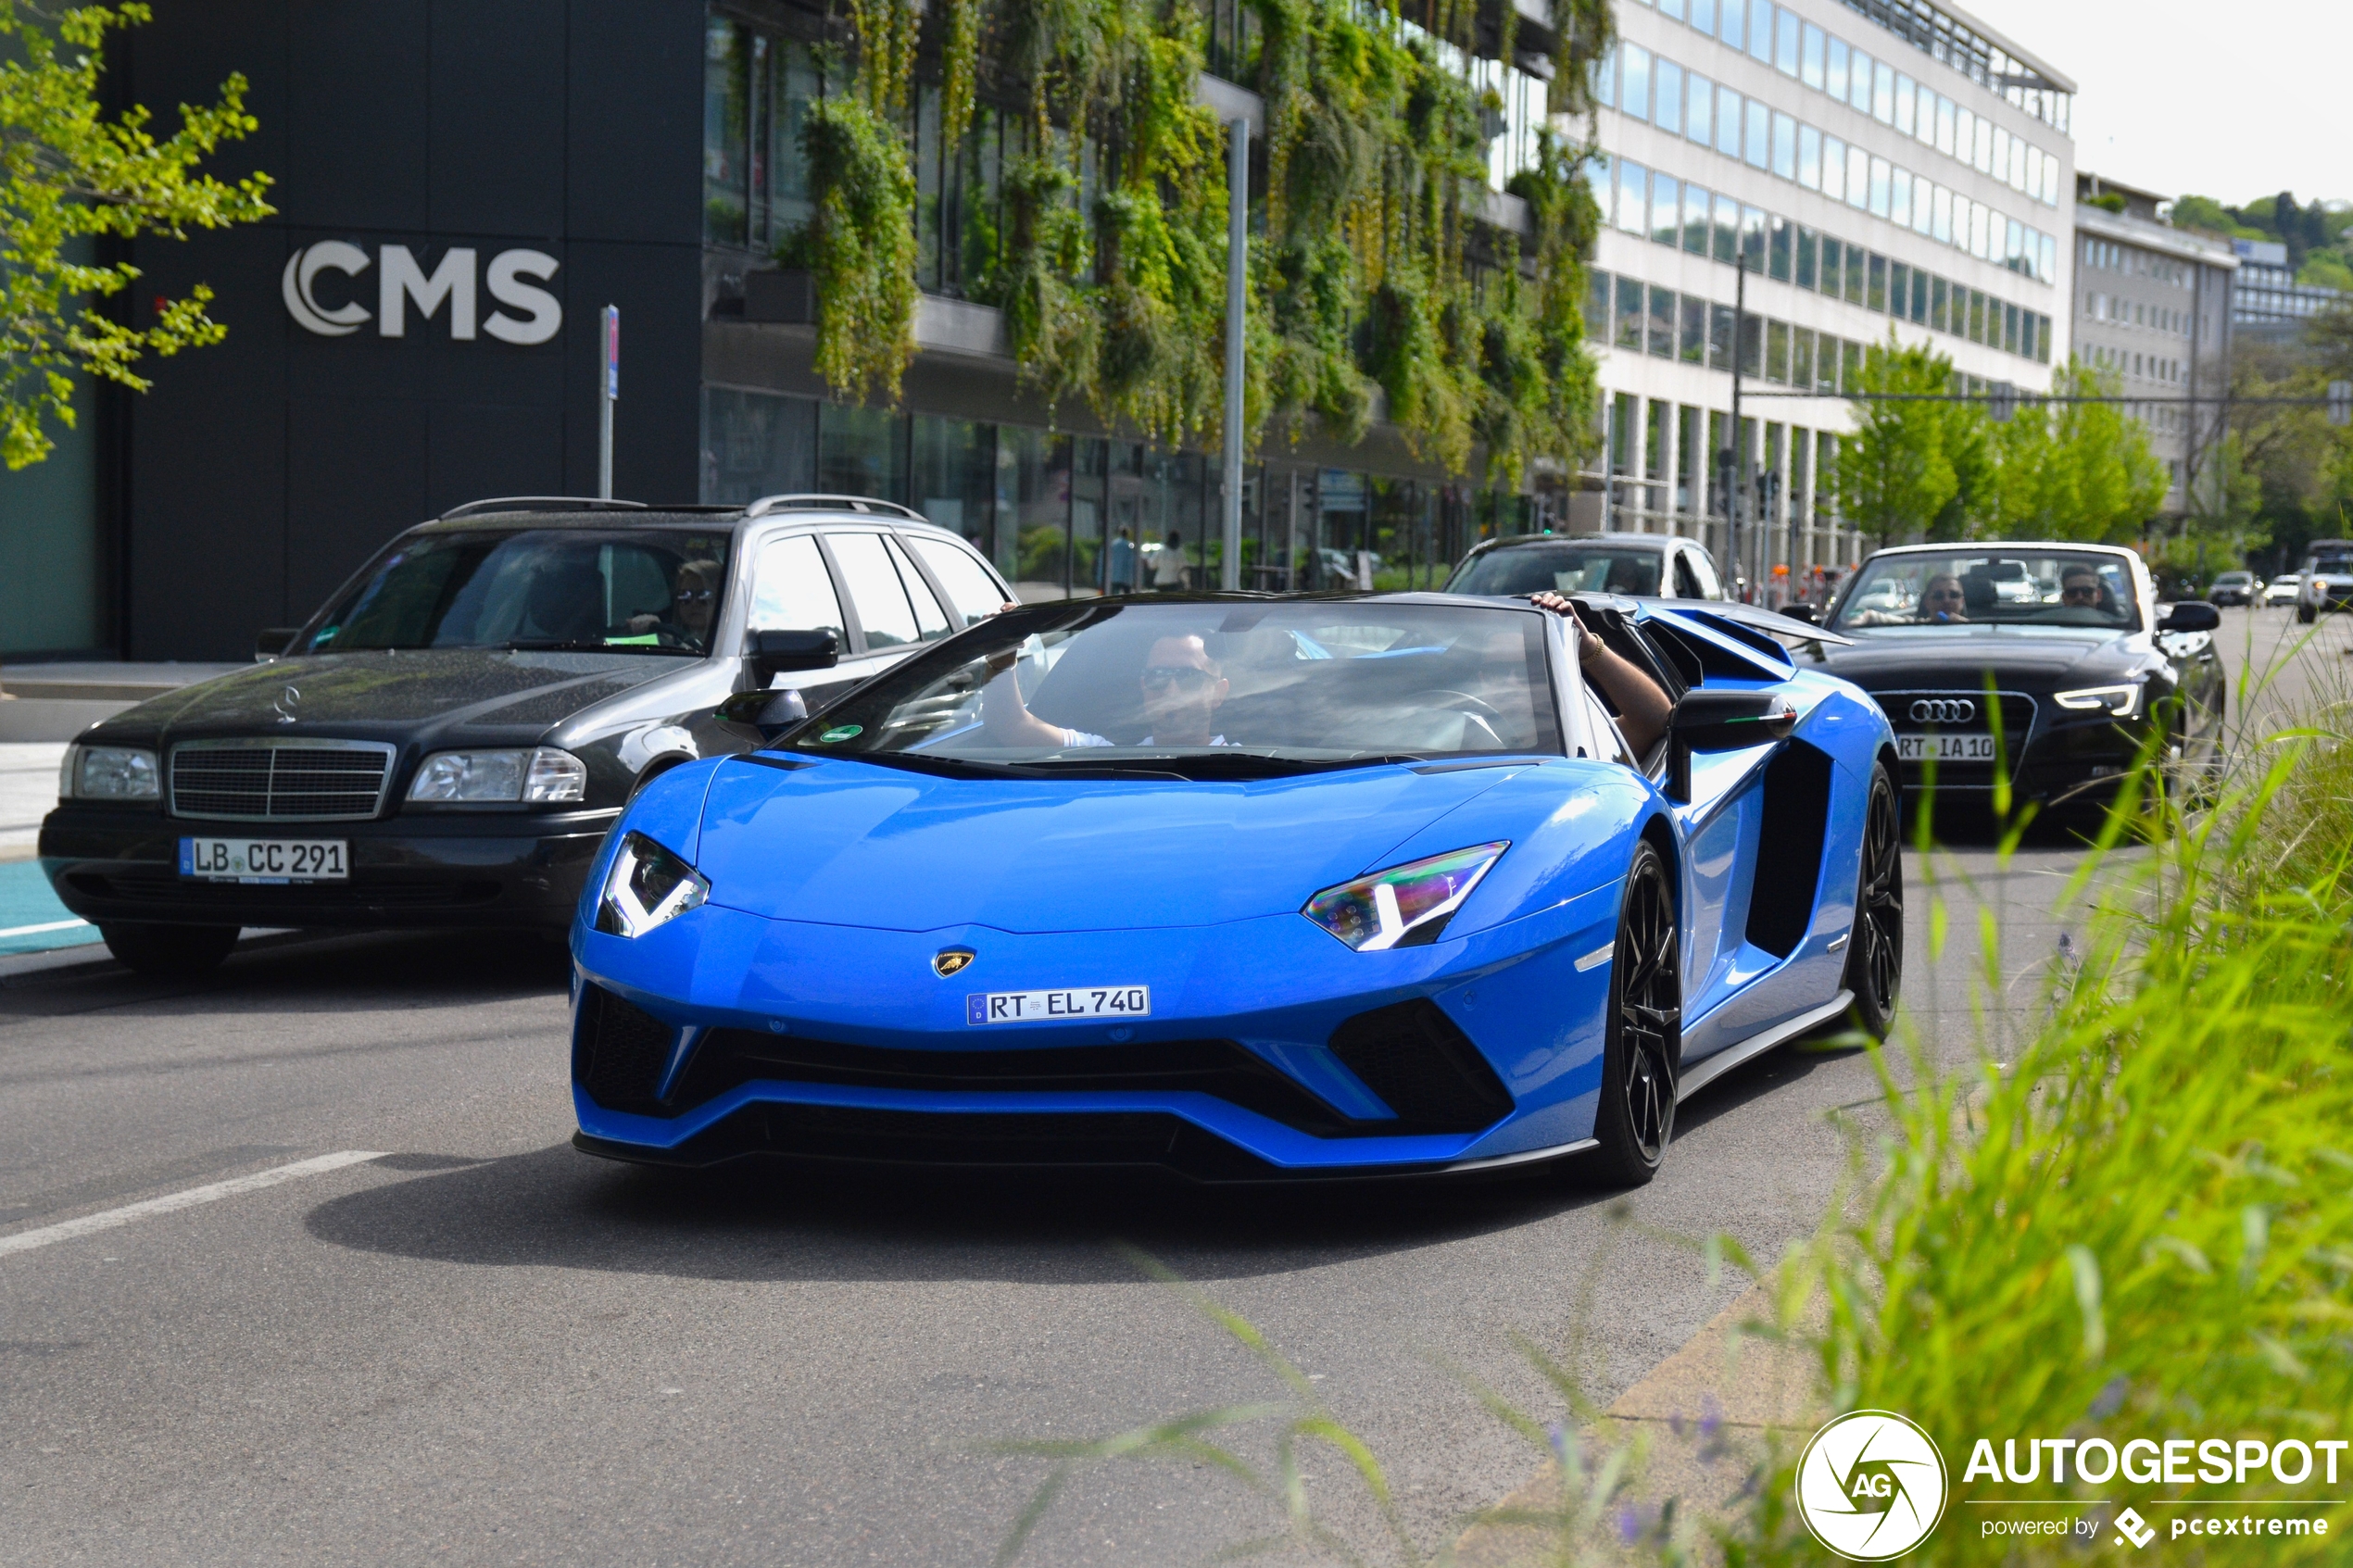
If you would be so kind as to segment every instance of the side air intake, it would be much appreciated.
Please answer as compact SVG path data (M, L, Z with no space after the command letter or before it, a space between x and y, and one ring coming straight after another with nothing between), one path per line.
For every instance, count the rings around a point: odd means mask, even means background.
M594 985L585 986L575 1045L575 1076L593 1100L607 1110L640 1114L662 1114L657 1097L662 1074L675 1041L675 1030L629 1002Z
M1342 1022L1330 1040L1332 1053L1399 1115L1402 1132L1469 1132L1489 1126L1508 1113L1515 1104L1510 1093L1478 1048L1434 1002L1425 998L1361 1013Z
M1832 780L1832 762L1828 755L1801 740L1785 746L1765 771L1760 843L1745 931L1747 943L1784 959L1797 948L1812 922L1820 879Z

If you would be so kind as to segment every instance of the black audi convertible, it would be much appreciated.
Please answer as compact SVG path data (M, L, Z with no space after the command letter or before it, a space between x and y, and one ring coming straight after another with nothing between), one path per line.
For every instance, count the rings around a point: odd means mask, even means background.
M2145 749L2177 781L2193 781L2218 762L2226 684L2213 638L2220 612L2204 601L2158 607L2146 564L2131 549L2090 544L1980 542L1897 547L1878 552L1856 568L1823 621L1848 643L1809 645L1799 653L1863 687L1876 698L1894 728L1906 796L1928 789L1959 803L1990 801L1999 770L2007 770L2018 800L2060 810L2105 809Z

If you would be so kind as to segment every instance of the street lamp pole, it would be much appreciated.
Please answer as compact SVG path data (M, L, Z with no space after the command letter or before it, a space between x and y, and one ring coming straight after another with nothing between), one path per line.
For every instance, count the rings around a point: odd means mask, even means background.
M1229 123L1229 217L1224 429L1221 587L1230 592L1240 586L1245 374L1247 227L1249 164L1249 121L1238 117Z
M1736 583L1744 567L1741 547L1741 515L1749 481L1749 455L1742 426L1742 370L1745 338L1745 282L1748 258L1744 240L1736 257L1735 317L1730 356L1731 393L1730 422L1728 433L1730 460L1718 465L1731 480L1727 494L1727 559Z

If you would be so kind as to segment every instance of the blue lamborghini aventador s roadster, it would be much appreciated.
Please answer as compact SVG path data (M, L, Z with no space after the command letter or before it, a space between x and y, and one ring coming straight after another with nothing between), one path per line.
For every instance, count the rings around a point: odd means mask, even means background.
M1743 607L1581 597L1586 622L1674 699L1672 724L1647 756L1632 755L1603 691L1581 679L1573 624L1529 603L1417 594L1277 598L1227 594L1066 602L1010 610L917 654L809 718L789 690L742 693L724 712L762 729L761 750L676 769L649 784L610 834L576 920L573 1085L581 1149L623 1160L699 1165L750 1153L922 1163L1164 1165L1210 1181L1491 1170L1568 1156L1607 1182L1647 1181L1668 1148L1678 1100L1777 1043L1847 1020L1882 1035L1896 997L1904 927L1894 746L1881 710L1845 681L1796 666ZM822 665L830 633L767 632L776 661Z

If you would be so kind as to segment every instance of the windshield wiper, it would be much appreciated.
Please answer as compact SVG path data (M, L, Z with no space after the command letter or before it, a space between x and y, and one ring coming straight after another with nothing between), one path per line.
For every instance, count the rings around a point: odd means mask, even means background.
M546 639L510 639L503 645L508 651L580 651L637 653L656 653L700 658L702 654L691 648L653 644L628 643L615 644L602 640L549 638Z

